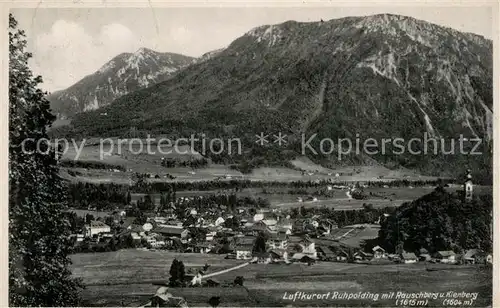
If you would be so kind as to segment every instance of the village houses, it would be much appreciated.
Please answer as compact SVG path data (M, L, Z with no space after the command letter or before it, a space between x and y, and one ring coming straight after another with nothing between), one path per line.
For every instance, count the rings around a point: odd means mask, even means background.
M85 225L84 236L87 237L92 237L95 235L97 235L105 233L110 233L111 229L110 226L109 226L104 223L100 221L91 221L89 225Z

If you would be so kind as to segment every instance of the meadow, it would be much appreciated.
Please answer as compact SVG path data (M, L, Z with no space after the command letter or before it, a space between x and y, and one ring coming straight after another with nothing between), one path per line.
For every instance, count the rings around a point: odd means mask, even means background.
M480 266L451 266L421 263L415 264L398 264L378 265L320 262L311 266L304 264L253 264L215 277L222 285L218 287L204 287L172 288L168 291L175 296L183 296L188 302L189 306L206 306L210 296L220 296L222 307L239 306L284 306L292 304L296 306L326 305L331 306L359 306L386 307L395 305L394 299L372 301L362 300L318 300L312 301L300 300L293 302L282 298L286 291L289 294L298 291L319 293L336 292L369 292L378 294L401 291L408 292L443 292L452 291L479 292L479 296L472 306L487 306L491 301L491 269ZM240 260L226 260L221 255L201 254L184 254L160 251L123 250L106 253L73 255L73 272L76 277L82 278L86 288L83 292L84 304L95 306L136 306L146 303L159 287L153 282L167 281L169 267L173 259L177 258L185 263L186 268L199 268L208 262L211 272L241 264ZM236 276L244 276L244 287L229 287ZM443 306L441 301L430 301L428 306Z
M212 180L229 176L233 178L247 179L258 181L303 181L327 179L333 178L339 181L388 181L396 179L419 180L432 180L436 177L423 176L413 171L402 168L391 170L382 166L339 166L328 168L316 164L306 157L298 157L290 161L292 168L280 167L262 167L254 169L251 173L245 174L233 169L228 165L209 163L206 167L194 169L187 167L174 167L168 168L160 166L162 158L180 161L188 161L202 158L201 154L193 150L187 145L178 147L178 150L165 144L160 145L161 153L155 143L150 146L151 151L147 151L147 145L144 140L142 147L137 143L118 145L118 140L113 138L113 144L103 141L102 150L98 140L88 140L79 154L71 144L61 159L68 160L73 160L77 158L79 161L100 162L111 165L118 165L124 167L126 171L122 172L115 172L111 166L109 170L100 170L80 168L74 168L79 174L75 176L71 176L64 172L63 173L68 180L72 180L95 183L118 183L127 184L132 173L151 173L160 177L150 181L172 182L166 175L176 176L176 181L191 181Z

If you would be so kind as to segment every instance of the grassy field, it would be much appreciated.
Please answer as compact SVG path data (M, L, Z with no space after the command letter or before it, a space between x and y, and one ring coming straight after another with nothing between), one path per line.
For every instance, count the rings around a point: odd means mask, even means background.
M412 292L443 292L452 291L479 292L479 296L472 306L485 306L490 302L491 270L478 267L446 266L419 264L406 264L373 265L321 262L314 265L297 264L285 265L272 264L264 265L255 264L215 277L222 285L230 284L238 274L245 277L245 287L202 287L169 289L176 296L183 296L191 306L207 306L208 299L212 296L221 296L221 306L285 306L291 304L295 306L325 305L332 306L376 306L383 307L395 305L395 299L374 301L358 300L343 300L313 301L299 300L295 302L283 299L285 292L289 294L298 291L319 293L334 292L369 292L378 294L397 291ZM225 260L223 256L206 254L181 254L169 252L129 250L115 252L94 254L78 254L73 256L73 272L76 277L80 277L87 286L83 293L85 305L101 306L138 305L145 303L155 292L158 287L151 282L168 279L168 269L174 257L183 261L187 268L201 267L206 263L210 264L212 271L231 267L242 262L237 260ZM439 301L431 301L428 306L443 306ZM425 269L431 266L435 269L432 272Z
M223 255L204 254L185 254L162 251L147 251L136 249L129 249L106 253L86 253L73 255L72 259L75 266L73 272L75 276L82 278L85 284L92 285L122 284L141 283L145 281L157 281L163 279L168 279L168 274L171 262L175 258L182 260L186 268L200 269L207 263L211 265L211 270L216 270L228 268L242 263L236 260L224 259ZM115 272L110 275L113 270Z
M310 201L302 202L297 202L297 195L287 194L288 188L283 188L281 193L263 193L261 188L246 188L235 193L239 196L246 197L263 198L269 200L271 207L286 209L303 206L307 208L320 207L328 207L337 210L344 210L359 209L363 208L363 204L371 204L377 208L399 206L404 203L417 199L433 191L435 187L420 187L410 188L406 187L396 188L371 187L364 189L367 193L371 192L375 194L364 200L347 199L345 195L345 191L335 191L333 197L324 199L320 196L318 201L314 202ZM177 197L189 197L216 194L224 192L223 190L210 190L206 191L177 191ZM492 186L475 186L475 194L491 194ZM145 196L143 193L135 193L131 195L133 202ZM96 213L89 211L95 216L106 216L107 212L102 212ZM156 203L159 203L160 194L152 194ZM76 213L82 216L87 212L78 210ZM459 188L453 187L449 187L448 191L454 191ZM388 196L387 200L378 196Z
M182 161L203 158L200 154L186 146L179 146L177 150L167 145L161 145L160 150L156 144L151 144L149 152L147 144L144 140L141 148L140 143L124 143L120 146L117 139L113 139L112 143L106 140L102 142L102 152L99 140L87 140L80 154L71 143L62 159L71 160L77 158L81 161L98 161L112 165L119 165L125 167L127 171L118 173L109 170L75 169L81 174L73 177L64 172L64 176L70 180L98 183L110 182L123 184L129 181L130 175L134 172L159 174L160 178L153 180L167 182L172 181L163 176L169 174L175 176L180 181L191 181L210 180L227 175L234 177L259 181L303 181L334 178L340 181L389 181L395 179L422 180L434 179L434 177L427 177L419 175L411 170L403 169L391 170L381 166L347 166L331 168L326 168L316 164L306 157L298 157L290 162L295 168L273 167L263 167L255 169L252 173L244 175L237 171L231 169L225 165L210 164L205 168L195 169L178 167L174 168L165 168L160 165L162 158L172 158Z

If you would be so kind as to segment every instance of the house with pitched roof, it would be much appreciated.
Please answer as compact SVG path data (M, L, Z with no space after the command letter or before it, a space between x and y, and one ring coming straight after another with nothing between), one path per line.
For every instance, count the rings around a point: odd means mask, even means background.
M301 249L301 253L310 257L314 259L317 259L317 253L315 243L308 238L307 237L303 239L298 243L300 245Z
M329 247L324 245L321 245L316 248L316 249L318 253L318 257L320 260L331 261L335 260L335 254Z
M143 306L141 307L188 307L187 303L184 298L180 297L176 297L172 295L172 294L168 292L168 288L164 287L161 287L151 299L150 302Z
M274 262L287 262L288 260L288 251L284 249L272 249L269 252L273 263Z
M383 258L387 258L387 255L385 249L377 245L378 246L373 247L372 250L374 257L374 258L378 259Z
M162 235L166 237L176 237L181 239L185 239L187 236L189 232L187 229L181 226L173 225L162 225L154 229L154 232Z
M346 262L348 261L348 257L349 255L346 251L342 249L338 249L336 252L335 259L335 261L340 262Z
M456 254L452 251L438 251L435 255L434 257L441 263L456 263Z
M84 233L85 237L93 237L94 235L98 235L104 233L109 233L111 230L110 226L106 225L104 222L100 221L91 221L90 224L84 226Z
M483 251L479 249L468 249L463 256L463 259L464 263L468 264L472 264L485 263L486 261L487 254Z
M401 253L401 260L405 263L415 263L419 260L418 259L414 252L405 252Z
M279 232L275 233L271 233L269 238L266 244L270 249L286 249L288 245L288 236L286 233L282 232Z
M354 260L359 262L360 261L368 261L373 259L373 254L365 252L361 250L359 251L358 251L353 254Z
M290 219L286 218L282 219L280 219L277 223L276 228L278 232L285 232L285 234L290 235L292 234L293 230L293 224Z

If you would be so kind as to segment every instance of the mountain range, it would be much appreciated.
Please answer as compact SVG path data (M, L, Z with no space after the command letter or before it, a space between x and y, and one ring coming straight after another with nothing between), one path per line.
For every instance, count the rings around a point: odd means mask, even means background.
M214 136L227 135L250 139L256 134L284 132L290 137L288 147L275 150L272 159L259 159L264 163L298 152L301 135L317 134L316 149L321 138L392 138L422 138L424 133L437 138L477 137L483 139L485 154L478 157L433 155L352 155L339 162L334 155L316 155L310 158L324 165L375 163L408 167L432 173L453 172L464 165L476 167L486 170L491 169L491 149L493 117L493 94L492 41L477 35L462 32L405 16L382 14L363 17L349 17L322 22L304 22L288 21L281 24L258 26L235 40L227 47L194 60L180 56L179 65L174 75L153 85L123 95L98 110L77 114L66 133L75 136L123 136L133 127L145 133L181 136L192 133L203 133ZM114 93L109 81L98 73L87 77L87 83L100 87L106 86L106 93ZM93 92L74 93L78 102L94 100ZM251 145L246 154L253 157L263 150ZM85 110L85 104L76 104Z
M178 54L170 53L161 53L145 48L141 48L133 53L123 53L115 57L104 65L96 72L85 77L81 80L67 89L55 92L48 96L53 112L57 114L60 118L71 118L77 113L101 108L108 105L114 100L124 95L139 89L144 88L167 79L180 69L192 63L194 58Z

